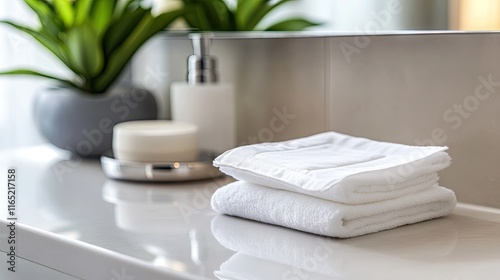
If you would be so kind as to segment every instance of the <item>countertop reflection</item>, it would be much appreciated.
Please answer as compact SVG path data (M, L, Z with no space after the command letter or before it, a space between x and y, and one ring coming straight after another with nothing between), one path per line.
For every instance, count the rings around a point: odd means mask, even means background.
M18 222L23 225L59 236L64 240L83 242L142 261L154 267L182 273L189 279L424 279L487 279L500 274L500 210L460 204L451 216L350 239L336 239L318 236L284 228L217 214L211 210L209 201L212 194L217 188L232 180L224 177L202 181L168 184L132 183L108 179L103 175L98 161L77 161L52 148L44 146L0 153L0 168L17 167L19 180ZM6 209L6 192L0 193L0 208ZM4 249L6 233L2 228L0 242ZM7 217L2 212L3 222Z

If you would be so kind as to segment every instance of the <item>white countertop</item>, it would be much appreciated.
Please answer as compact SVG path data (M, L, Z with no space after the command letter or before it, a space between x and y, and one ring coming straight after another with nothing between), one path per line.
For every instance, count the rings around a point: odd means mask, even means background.
M135 184L107 179L101 171L99 162L91 160L83 161L68 160L68 155L46 145L0 153L0 172L6 186L6 173L8 166L17 168L17 224L16 233L18 257L82 279L148 280L161 279L312 279L492 279L500 275L500 210L459 203L453 214L448 217L350 239L332 239L283 228L216 214L210 209L209 202L212 191L230 181L226 178L178 184ZM0 250L7 252L7 192L6 187L0 194ZM0 275L15 278L12 273L6 275L7 265L2 262Z

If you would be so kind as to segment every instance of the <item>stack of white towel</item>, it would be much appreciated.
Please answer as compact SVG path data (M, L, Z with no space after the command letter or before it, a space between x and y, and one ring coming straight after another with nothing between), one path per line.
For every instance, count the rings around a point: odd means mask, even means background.
M227 151L214 160L214 164L223 172L239 180L217 190L212 197L212 208L221 213L286 227L321 235L344 238L362 235L448 215L455 208L456 198L452 191L439 186L437 172L449 166L451 159L446 152L447 147L417 147L376 141L354 137L333 132L327 132L307 137L283 142L258 144L240 147Z

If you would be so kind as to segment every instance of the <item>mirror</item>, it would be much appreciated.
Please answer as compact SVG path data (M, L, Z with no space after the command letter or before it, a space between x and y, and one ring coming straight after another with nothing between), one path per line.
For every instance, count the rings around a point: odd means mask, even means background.
M368 34L378 33L382 30L491 30L500 30L500 1L496 0L354 0L350 1L342 0L300 0L283 6L272 15L274 18L287 15L300 15L323 23L323 25L311 29L321 31L345 31Z

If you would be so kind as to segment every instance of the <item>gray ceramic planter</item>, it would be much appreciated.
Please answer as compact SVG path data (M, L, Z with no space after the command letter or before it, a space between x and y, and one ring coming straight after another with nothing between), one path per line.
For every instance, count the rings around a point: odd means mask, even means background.
M42 135L52 144L60 148L67 150L82 157L97 157L112 148L112 129L115 124L127 121L157 119L157 104L152 94L143 88L133 87L119 87L107 94L95 96L83 93L71 88L60 86L55 86L43 90L37 94L34 105L34 115L37 126Z

